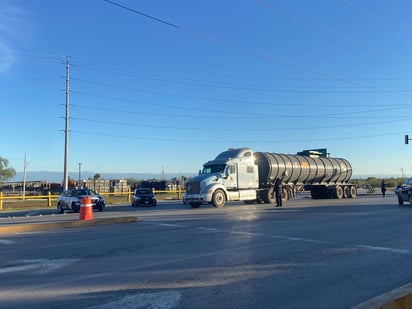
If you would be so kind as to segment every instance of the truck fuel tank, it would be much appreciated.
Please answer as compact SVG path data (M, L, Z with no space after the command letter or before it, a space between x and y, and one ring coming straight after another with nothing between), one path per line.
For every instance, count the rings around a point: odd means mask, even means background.
M259 183L267 183L276 178L283 179L283 183L308 184L336 184L348 182L352 175L352 167L346 159L339 158L317 157L261 152L254 152L255 162L258 166L259 176Z

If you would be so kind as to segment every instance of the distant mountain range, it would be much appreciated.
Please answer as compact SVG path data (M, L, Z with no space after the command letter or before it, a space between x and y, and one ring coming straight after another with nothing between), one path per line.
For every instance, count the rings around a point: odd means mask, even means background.
M26 181L45 181L59 183L63 182L64 174L63 172L43 171L31 171L26 173ZM139 180L157 179L161 179L163 175L156 173L99 173L103 179L124 179L133 178ZM174 178L180 178L181 176L190 177L194 176L194 173L165 173L164 177L167 180ZM8 181L13 182L19 182L24 180L24 172L16 172L16 176ZM85 171L81 173L82 180L92 178L98 173ZM74 180L77 180L79 177L78 173L74 172L69 172L69 177Z

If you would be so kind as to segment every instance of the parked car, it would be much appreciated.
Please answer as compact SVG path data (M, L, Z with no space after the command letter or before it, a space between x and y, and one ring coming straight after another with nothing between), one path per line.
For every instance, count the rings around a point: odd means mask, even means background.
M63 191L61 195L57 198L57 209L59 213L64 213L66 210L74 212L79 212L81 205L81 201L83 197L89 197L92 202L93 209L96 209L101 212L105 206L105 201L103 197L98 194L94 191L90 189L82 188L84 189L70 189Z
M155 207L157 204L157 200L152 190L147 188L138 188L134 190L134 191L132 203L132 207L136 207L141 206L139 205L146 206L144 205Z
M399 205L403 205L404 202L409 202L407 203L412 204L412 178L408 178L404 183L397 187L396 191L398 196L398 203Z

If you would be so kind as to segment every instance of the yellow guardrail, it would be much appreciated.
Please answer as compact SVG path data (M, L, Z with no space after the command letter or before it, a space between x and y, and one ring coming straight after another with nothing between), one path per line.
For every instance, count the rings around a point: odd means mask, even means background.
M50 192L46 195L28 195L24 196L20 195L10 196L5 196L4 193L0 192L0 211L4 210L3 209L3 205L4 201L10 200L17 201L22 200L20 201L29 200L47 200L47 207L52 207L52 202L57 200L60 194L56 195L52 195ZM152 190L157 195L158 199L162 195L171 195L169 194L177 195L177 199L182 199L182 194L186 191L182 190ZM102 197L119 196L127 196L127 202L130 203L133 193L131 190L126 192L121 192L99 193Z

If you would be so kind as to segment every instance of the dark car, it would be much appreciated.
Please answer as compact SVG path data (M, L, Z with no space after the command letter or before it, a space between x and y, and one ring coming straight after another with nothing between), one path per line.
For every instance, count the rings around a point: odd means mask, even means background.
M398 203L399 205L403 205L404 202L409 202L407 203L412 204L412 178L408 178L405 182L396 188L395 191L398 196Z
M133 198L132 203L132 207L145 206L150 206L154 207L157 205L157 201L155 195L151 189L145 188L139 188L134 190Z
M66 190L58 197L57 202L57 209L59 213L64 213L65 210L76 212L80 212L81 202L82 198L87 197L91 198L93 208L98 210L102 212L105 206L105 202L104 198L91 189L87 189L83 188L84 189L70 189Z

